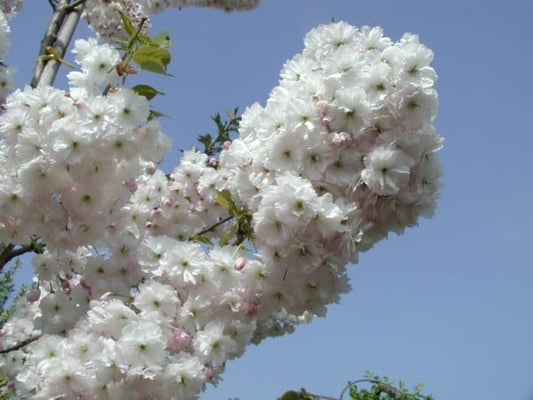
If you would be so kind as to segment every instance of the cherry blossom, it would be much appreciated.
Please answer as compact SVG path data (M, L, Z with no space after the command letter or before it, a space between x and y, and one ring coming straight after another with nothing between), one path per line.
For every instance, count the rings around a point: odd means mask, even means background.
M357 28L343 21L317 27L306 35L302 52L286 62L265 105L253 104L244 111L237 139L226 142L216 162L196 149L185 151L178 165L168 174L156 167L170 146L157 121L151 120L149 100L120 84L116 68L121 56L113 46L94 39L76 41L74 52L78 70L69 73L68 91L46 86L19 88L6 97L6 110L0 117L0 171L3 177L0 199L0 241L25 245L38 237L47 246L31 260L36 280L27 299L21 299L15 315L2 329L1 345L5 349L31 337L31 343L0 359L0 372L11 378L11 386L19 398L117 399L122 398L195 399L208 383L216 384L227 360L241 356L248 345L293 331L297 325L326 314L328 307L350 289L346 267L390 232L400 233L434 211L441 172L437 155L443 143L433 126L438 104L431 51L409 33L394 43L377 27ZM87 0L85 16L102 39L120 36L121 24L118 9L147 29L145 14L168 7L205 6L230 10L255 8L259 1L112 1L106 3ZM8 32L7 24L0 18L0 37Z

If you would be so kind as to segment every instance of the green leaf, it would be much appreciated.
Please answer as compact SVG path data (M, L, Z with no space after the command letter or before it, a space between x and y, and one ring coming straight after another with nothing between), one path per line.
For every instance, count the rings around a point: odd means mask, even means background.
M155 42L159 47L166 48L170 47L171 43L170 37L168 33L168 31L164 31L151 38L153 42Z
M157 95L162 95L165 93L159 91L152 87L148 85L142 84L140 84L133 87L132 90L136 93L147 98L149 101Z
M164 31L153 37L150 37L146 35L139 35L138 38L140 42L146 45L154 47L162 48L166 48L170 47L171 43L170 37L168 31Z
M232 199L231 198L231 194L229 190L225 189L225 190L218 192L217 197L215 202L220 205L229 209L230 211L233 207L234 208Z
M146 35L138 35L138 38L141 43L145 45L155 47L159 47L158 45L153 39Z
M230 228L228 229L227 229L221 237L219 241L219 245L220 247L224 247L229 241L230 237L231 238L233 231L234 230Z
M126 14L119 10L117 10L120 15L124 28L125 32L127 33L129 37L133 37L136 33L136 31L133 26L132 22Z
M203 243L208 245L213 246L213 244L211 240L207 237L202 235L196 235L191 238L191 239L195 241Z
M301 400L301 399L300 395L296 392L291 390L286 392L281 396L279 400Z
M140 67L141 69L150 71L156 73L168 75L167 71L167 67L170 62L171 58L169 51L165 49L157 47L149 46L146 45L139 48L133 53L132 58Z
M164 117L168 116L167 115L161 112L156 110L150 109L149 112L148 121L150 121L154 119L155 118Z

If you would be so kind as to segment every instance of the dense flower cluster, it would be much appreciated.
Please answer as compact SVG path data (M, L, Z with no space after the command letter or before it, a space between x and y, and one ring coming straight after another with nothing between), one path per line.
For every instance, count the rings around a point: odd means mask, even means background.
M0 104L4 103L6 97L14 89L14 83L13 76L16 68L5 65L2 61L9 49L10 45L8 34L10 30L8 23L8 17L10 16L11 6L16 6L8 3L0 3Z
M429 64L433 56L432 51L420 44L416 35L406 34L396 43L385 37L379 27L365 27L360 30L344 22L316 28L306 36L304 51L286 63L281 73L281 83L271 93L265 108L255 104L243 115L240 137L222 157L222 167L235 173L228 185L239 200L254 213L255 228L263 230L265 215L269 215L268 221L275 224L282 245L287 253L286 236L307 235L307 223L317 216L311 212L305 219L295 211L289 211L286 198L267 202L264 192L275 190L295 197L293 201L303 200L290 187L276 189L281 176L284 184L295 176L307 183L317 194L328 193L343 211L339 218L352 234L359 250L367 249L390 231L401 233L405 226L415 225L418 215L431 216L435 205L441 172L436 154L443 144L432 124L437 110L437 95L433 85L437 75ZM280 212L280 207L297 217L292 219ZM264 235L259 235L259 240L271 245Z
M74 82L86 85L72 87L69 93L48 86L18 90L7 98L7 111L1 118L0 133L6 138L1 144L0 172L3 178L0 202L0 238L3 242L24 243L34 236L40 237L48 244L56 248L74 250L79 246L94 244L99 245L108 243L107 230L124 204L129 201L130 191L124 183L138 176L145 160L160 160L168 147L168 139L164 139L156 121L145 123L150 110L146 99L125 88L106 95L91 93L98 83L106 83L106 74L117 80L116 72L98 61L108 62L113 59L113 51L105 45L100 47L89 41L78 41L75 50L78 55L87 51L81 58L82 71L70 75Z
M97 32L102 38L111 39L123 39L127 37L123 27L123 22L121 18L120 13L124 14L132 21L133 25L141 31L145 32L151 27L149 19L142 5L137 0L112 0L105 2L98 0L86 0L83 16L91 28Z
M33 258L36 282L15 316L2 330L3 348L40 334L39 339L1 359L0 372L13 377L12 386L20 398L49 399L195 399L208 382L216 384L227 360L240 356L249 344L294 330L294 326L326 313L326 307L350 289L345 267L390 231L399 232L433 210L441 172L436 155L442 142L432 126L438 99L432 85L437 76L429 64L433 54L411 34L394 44L378 27L357 29L343 22L318 27L305 37L305 50L284 65L279 86L272 91L265 107L255 103L244 112L238 139L228 144L215 165L197 150L185 152L179 165L168 175L155 167L169 145L155 121L149 121L148 101L127 89L101 91L118 80L114 66L120 58L114 49L91 40L77 42L74 49L80 70L69 74L70 90L66 92L48 87L19 90L8 97L6 111L0 118L0 172L3 177L0 204L0 241L23 244L39 236L47 249Z
M104 2L100 0L86 0L84 12L84 17L92 28L103 38L112 39L123 38L125 34L123 27L123 23L119 12L124 13L132 22L134 26L139 28L143 31L149 30L150 26L149 14L159 13L169 8L181 8L190 6L214 8L223 10L227 12L238 10L249 10L258 6L261 0L111 0Z

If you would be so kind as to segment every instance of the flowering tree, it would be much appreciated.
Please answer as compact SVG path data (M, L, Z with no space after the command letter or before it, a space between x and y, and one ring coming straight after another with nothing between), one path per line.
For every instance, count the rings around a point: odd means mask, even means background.
M345 267L390 232L400 233L434 211L441 172L437 156L443 141L432 126L438 106L431 52L410 33L393 43L378 27L356 28L343 21L317 27L305 36L303 51L286 62L265 106L255 103L226 123L217 116L218 137L202 136L203 151L195 149L184 152L181 162L168 174L157 168L171 142L163 133L149 101L160 92L147 85L128 86L127 75L139 69L165 74L170 59L168 34L152 35L149 14L171 7L202 6L232 11L256 8L260 0L49 0L53 15L30 86L14 90L12 67L0 64L0 98L4 106L0 119L0 186L0 236L3 264L23 252L33 252L34 284L2 329L0 369L9 382L3 390L21 399L193 399L222 373L226 360L239 357L250 343L259 344L264 338L292 332L297 325L326 314L326 307L350 289ZM53 88L53 82L80 16L93 28L96 37L74 42L76 68L68 74L68 90ZM0 0L0 58L8 51L9 19L19 10L22 0Z

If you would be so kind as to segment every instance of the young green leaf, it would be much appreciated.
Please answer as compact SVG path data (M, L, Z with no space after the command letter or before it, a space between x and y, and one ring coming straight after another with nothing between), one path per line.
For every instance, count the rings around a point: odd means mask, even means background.
M133 37L136 33L136 31L133 26L132 22L126 14L119 10L117 10L121 18L123 25L125 31L129 37Z
M171 58L169 51L165 49L157 47L149 46L142 46L135 51L132 56L133 61L139 65L141 69L161 74L168 75L167 71L167 67L170 62Z
M213 244L211 240L207 237L202 235L196 235L192 237L191 240L213 246Z
M153 42L155 42L159 47L166 48L170 47L171 43L170 37L168 33L168 31L164 31L151 38Z
M233 208L233 203L231 197L231 192L226 189L217 193L216 203L220 205L229 209Z
M140 84L133 87L132 90L136 93L145 97L149 100L153 98L157 95L163 95L164 93L159 91L152 87L148 85L142 84Z
M156 110L150 109L149 112L148 121L150 121L156 118L162 117L166 117L167 115L161 112Z

